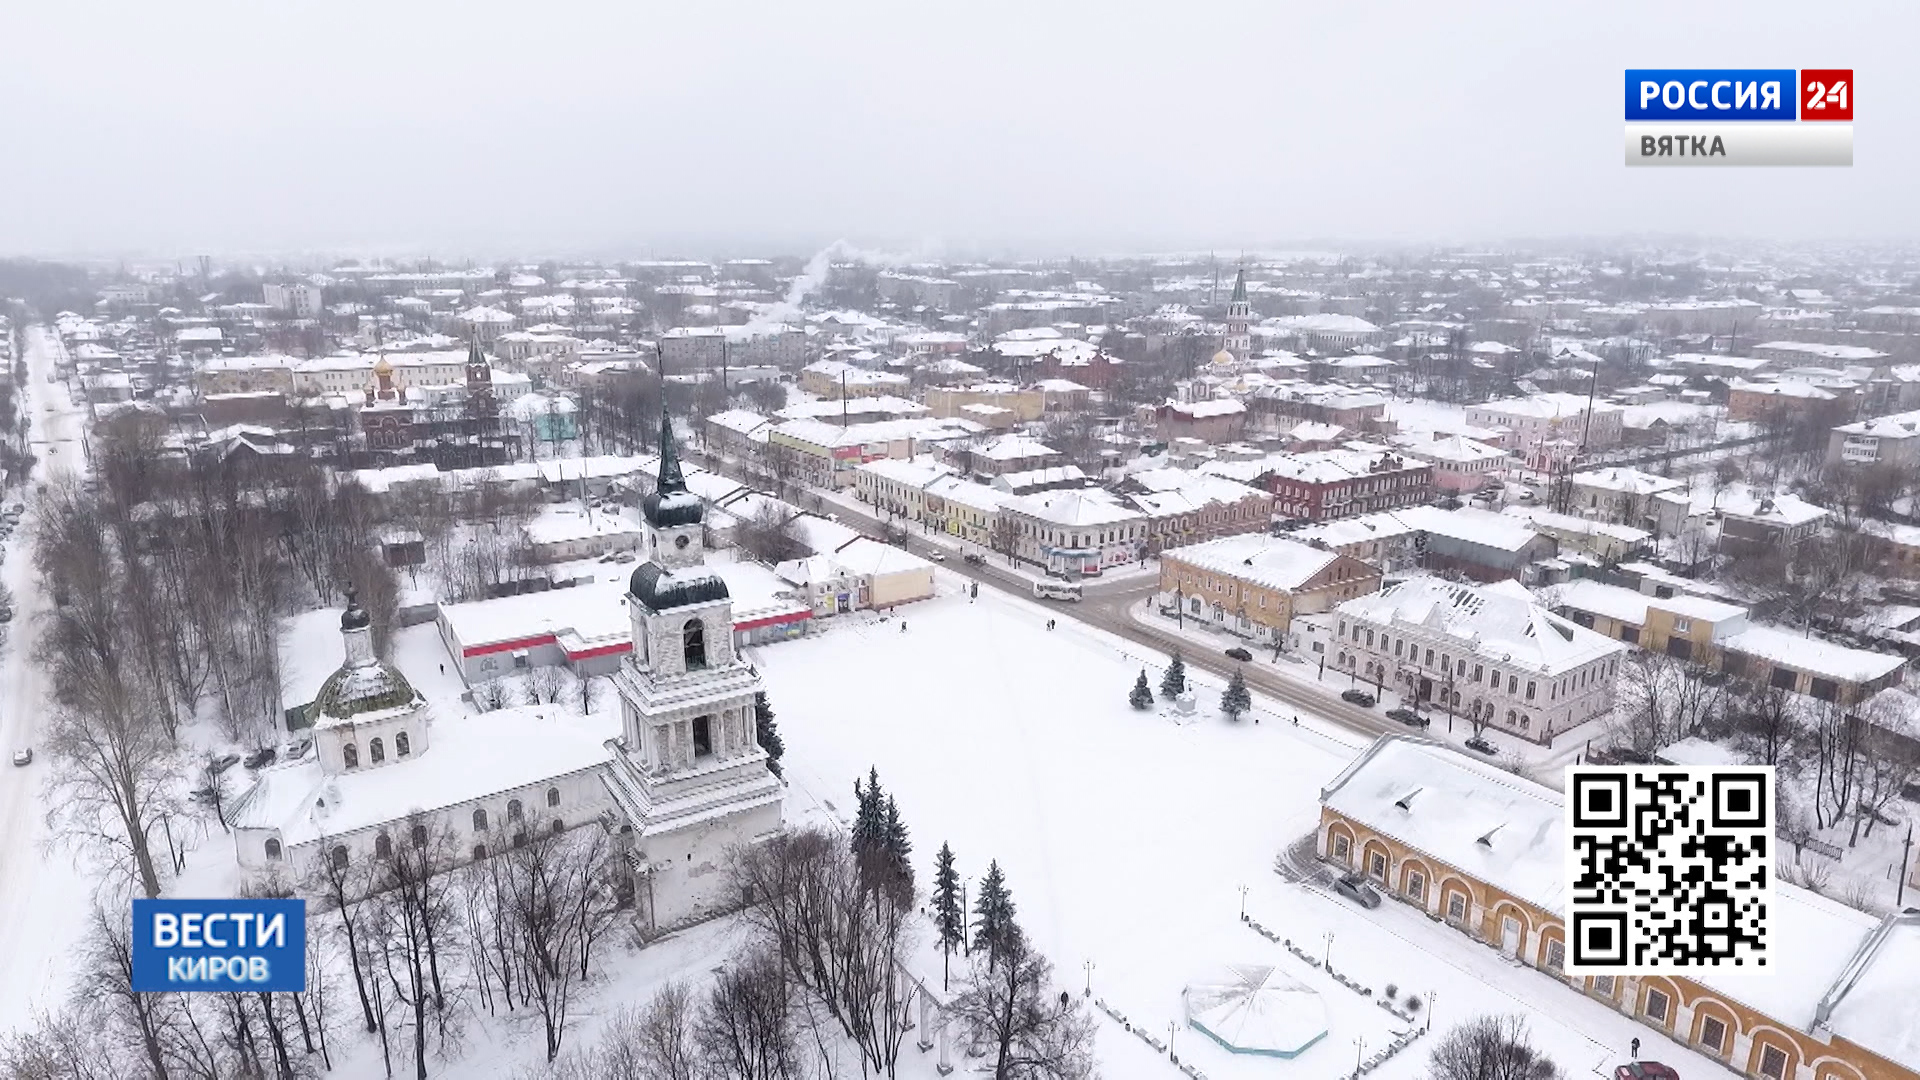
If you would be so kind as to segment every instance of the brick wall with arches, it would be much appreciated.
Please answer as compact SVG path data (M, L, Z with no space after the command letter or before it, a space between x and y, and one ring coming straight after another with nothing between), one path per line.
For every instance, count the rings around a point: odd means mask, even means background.
M1753 1080L1920 1080L1920 1073L1885 1059L1835 1034L1811 1034L1739 1003L1723 999L1704 986L1679 976L1591 977L1564 975L1566 933L1560 915L1504 891L1323 805L1316 845L1320 857L1340 868L1363 873L1382 894L1411 905L1500 952L1565 980L1571 989L1596 998Z

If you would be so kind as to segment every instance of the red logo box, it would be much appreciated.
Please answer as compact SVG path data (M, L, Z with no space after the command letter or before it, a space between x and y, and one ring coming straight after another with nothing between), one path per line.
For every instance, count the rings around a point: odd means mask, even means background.
M1852 69L1801 69L1799 73L1799 118L1804 121L1853 121L1854 102Z

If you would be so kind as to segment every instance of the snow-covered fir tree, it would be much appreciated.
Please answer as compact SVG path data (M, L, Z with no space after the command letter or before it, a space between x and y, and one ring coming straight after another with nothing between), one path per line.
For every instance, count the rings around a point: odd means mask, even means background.
M1154 697L1144 667L1140 672L1133 686L1128 699L1131 706L1137 710L1144 710L1150 708L1154 703Z
M1236 669L1221 700L1221 710L1230 719L1236 721L1251 708L1252 704L1249 691L1242 673Z
M1172 655L1170 663L1160 683L1161 695L1166 698L1173 698L1185 692L1187 688L1184 662L1180 653L1176 650Z

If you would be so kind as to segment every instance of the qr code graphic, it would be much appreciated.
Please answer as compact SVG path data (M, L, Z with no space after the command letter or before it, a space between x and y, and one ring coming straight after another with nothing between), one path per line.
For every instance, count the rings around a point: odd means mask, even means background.
M1716 967L1766 968L1767 913L1771 895L1775 779L1773 767L1570 766L1567 791L1568 973L1619 975Z

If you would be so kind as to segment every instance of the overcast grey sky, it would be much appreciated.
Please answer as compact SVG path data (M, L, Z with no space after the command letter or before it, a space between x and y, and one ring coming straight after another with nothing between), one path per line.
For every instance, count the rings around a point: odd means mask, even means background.
M1311 242L1493 242L1514 237L1666 232L1757 238L1905 239L1916 235L1920 76L1910 56L1920 4L1751 0L1739 3L1101 3L511 3L78 3L18 0L9 5L0 115L0 253L165 255L312 250L497 255L806 251L837 238L898 251L1088 253L1138 249L1259 248ZM1627 66L1852 67L1858 70L1856 164L1851 170L1627 170L1620 161L1622 72Z

